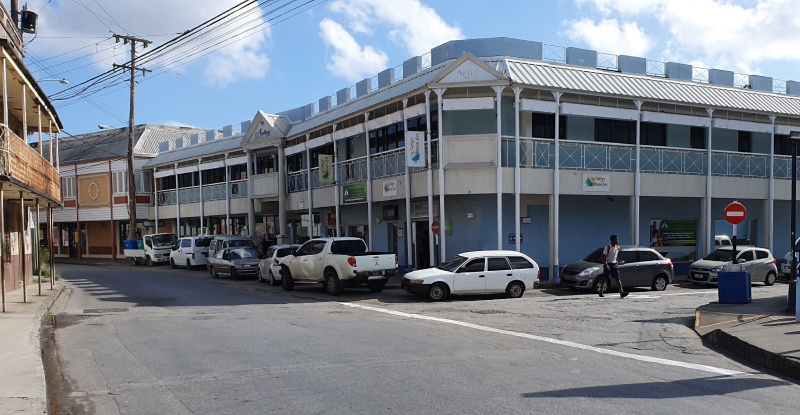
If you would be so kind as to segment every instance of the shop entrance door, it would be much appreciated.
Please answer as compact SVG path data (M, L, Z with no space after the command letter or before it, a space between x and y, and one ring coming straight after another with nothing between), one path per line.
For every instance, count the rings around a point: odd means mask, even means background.
M427 221L413 222L413 233L415 266L414 269L424 269L430 267L429 232L428 223Z

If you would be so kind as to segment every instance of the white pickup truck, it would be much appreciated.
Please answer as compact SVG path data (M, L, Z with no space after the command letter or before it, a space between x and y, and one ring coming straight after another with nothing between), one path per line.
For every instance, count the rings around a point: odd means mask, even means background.
M392 253L369 252L366 244L363 239L352 237L338 237L336 238L320 238L312 239L303 244L291 255L283 257L280 261L280 271L284 291L293 291L295 283L323 283L327 292L334 296L342 293L344 287L356 287L366 283L371 292L379 292L383 290L388 279L397 272L397 255Z
M170 254L175 244L178 239L176 235L171 233L161 233L157 234L149 234L143 236L142 249L131 249L126 246L124 250L125 257L128 258L133 265L138 265L143 262L149 266L155 265L156 263L169 262L170 258Z

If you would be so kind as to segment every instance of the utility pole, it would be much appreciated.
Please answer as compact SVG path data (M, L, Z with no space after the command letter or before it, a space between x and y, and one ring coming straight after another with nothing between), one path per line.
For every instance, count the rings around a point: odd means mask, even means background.
M137 38L132 36L114 35L117 44L122 39L125 44L131 43L131 56L130 65L121 65L113 64L114 68L120 68L127 69L131 72L130 85L130 108L128 133L129 137L127 162L128 190L128 205L130 224L128 235L128 240L133 240L137 239L136 230L136 191L134 171L134 121L135 99L135 80L136 70L141 71L143 75L150 71L146 69L136 67L136 43L142 43L145 48L152 42L148 40Z

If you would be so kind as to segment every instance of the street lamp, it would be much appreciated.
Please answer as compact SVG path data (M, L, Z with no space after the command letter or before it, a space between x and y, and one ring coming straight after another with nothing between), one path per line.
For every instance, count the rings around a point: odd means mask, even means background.
M797 269L796 234L796 217L797 187L796 183L797 175L797 153L798 141L800 141L800 131L790 131L789 140L792 145L792 168L791 195L791 221L790 225L791 243L791 278L788 296L787 297L788 308L797 310ZM800 314L796 314L796 319L800 320Z
M62 84L70 84L70 82L66 79L65 78L57 79L53 78L55 79L41 79L36 81L39 82L56 81Z

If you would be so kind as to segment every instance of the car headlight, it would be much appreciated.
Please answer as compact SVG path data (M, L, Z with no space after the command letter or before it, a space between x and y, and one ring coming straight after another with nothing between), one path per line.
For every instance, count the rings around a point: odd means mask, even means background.
M582 271L577 275L580 277L586 277L591 276L598 273L602 269L599 267L592 267L586 269Z
M408 282L411 284L416 285L420 285L424 283L424 280L420 279L410 279Z
M722 271L723 267L724 266L715 266L717 267L712 267L711 270L713 272L718 272Z

